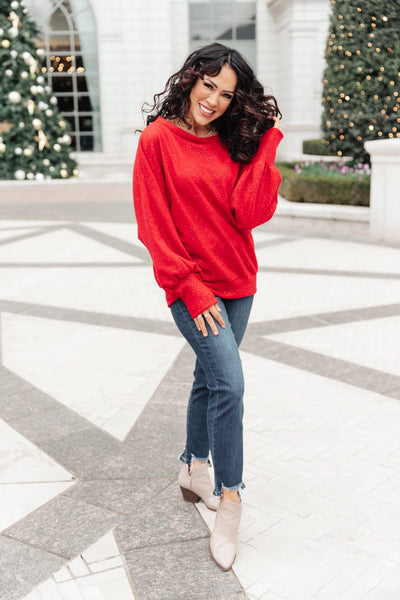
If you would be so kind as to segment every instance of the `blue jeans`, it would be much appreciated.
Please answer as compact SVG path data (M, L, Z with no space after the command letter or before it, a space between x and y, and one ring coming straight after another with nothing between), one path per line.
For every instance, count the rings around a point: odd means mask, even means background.
M246 328L253 300L253 296L236 299L225 299L217 298L226 327L216 324L219 334L215 336L207 324L208 336L206 337L198 330L184 302L180 299L174 302L170 308L177 326L192 348L197 356L194 374L194 379L187 410L187 436L185 449L179 458L182 462L190 464L193 459L207 462L210 451L215 475L215 485L214 494L220 497L223 488L230 490L240 490L245 487L242 480L243 462L243 403L244 381L241 361L238 348Z

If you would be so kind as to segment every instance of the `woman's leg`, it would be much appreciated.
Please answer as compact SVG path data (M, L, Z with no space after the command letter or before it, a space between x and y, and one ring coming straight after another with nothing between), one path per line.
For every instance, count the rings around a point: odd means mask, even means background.
M247 326L250 313L253 302L253 296L251 296L238 299L224 299L225 306L236 342L239 347L244 335ZM240 502L240 492L233 490L229 490L224 487L222 490L222 500L229 500L235 502Z
M207 416L209 393L207 385L207 381L198 359L196 359L194 374L194 379L188 403L186 425L186 429L187 435L185 448L183 452L179 457L181 461L190 465L197 461L202 462L208 461L209 453L209 445L207 425Z
M254 296L247 297L236 299L223 299L237 344L239 347L243 338L248 322L253 302Z
M208 443L212 453L215 475L215 495L221 495L223 488L231 491L240 490L243 486L242 478L243 458L242 422L244 381L238 347L246 327L252 303L252 297L225 301L218 299L222 316L226 324L225 330L217 325L219 334L215 336L210 332L206 338L199 332L184 303L180 299L171 306L172 314L180 330L194 350L197 356L196 378L188 412L188 445L181 460L188 463L192 458L203 459L208 455L204 454L207 437L204 432L204 424L206 418L208 434Z

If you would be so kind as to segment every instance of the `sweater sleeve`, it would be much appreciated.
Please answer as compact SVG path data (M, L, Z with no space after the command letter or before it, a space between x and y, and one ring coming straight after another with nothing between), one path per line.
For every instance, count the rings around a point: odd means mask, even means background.
M159 140L142 134L139 143L136 155L133 173L133 190L135 214L138 226L138 237L149 251L152 258L155 278L159 286L165 290L169 290L184 301L193 319L217 301L214 294L202 281L200 268L191 258L182 243L179 236L171 213L162 165Z
M268 221L273 215L277 207L278 190L281 180L280 172L274 165L277 147L283 136L282 132L277 128L271 128L262 136L257 153L248 164L242 166L230 200L232 213L239 229L252 229Z

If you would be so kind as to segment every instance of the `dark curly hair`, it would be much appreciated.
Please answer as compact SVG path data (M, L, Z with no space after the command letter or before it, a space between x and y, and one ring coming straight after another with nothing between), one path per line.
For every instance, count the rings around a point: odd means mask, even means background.
M265 131L274 126L273 116L282 117L275 98L271 95L265 95L263 87L256 77L253 70L238 51L218 43L212 43L191 53L180 70L175 73L168 79L163 92L153 95L153 106L147 103L143 104L143 112L149 113L146 119L147 126L159 116L169 119L177 118L184 122L189 129L191 126L186 119L190 106L190 93L196 81L205 75L214 76L218 75L224 65L229 65L237 75L237 83L234 96L226 111L212 123L222 142L226 144L229 154L234 161L241 162L248 162L257 152L260 140Z

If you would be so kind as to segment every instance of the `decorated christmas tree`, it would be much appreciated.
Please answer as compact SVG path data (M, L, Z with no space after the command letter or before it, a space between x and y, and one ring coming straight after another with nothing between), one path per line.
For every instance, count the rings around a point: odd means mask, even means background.
M68 124L62 118L57 107L57 99L52 93L39 69L39 64L44 55L44 50L36 47L35 41L39 33L22 0L0 0L0 179L19 179L42 180L46 178L66 178L77 174L76 163L70 156L70 138Z
M351 3L347 0L332 0L332 8L330 29L325 57L327 64L324 75L322 130L329 147L340 156L345 155L367 162L370 158L363 148L365 140L400 137L400 6L398 1L388 0L355 0Z

